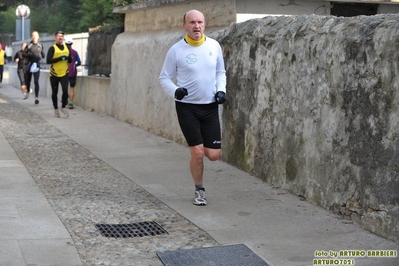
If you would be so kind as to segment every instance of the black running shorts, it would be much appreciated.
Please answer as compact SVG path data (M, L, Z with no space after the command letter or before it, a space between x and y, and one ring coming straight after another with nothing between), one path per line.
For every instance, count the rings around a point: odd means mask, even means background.
M218 107L218 103L204 104L196 104L184 103L176 101L176 109L179 123L184 136L189 146L194 146L202 144L207 148L216 149L221 149L221 137Z
M69 79L69 83L70 87L74 87L73 88L76 86L76 82L77 76L70 76Z
M24 69L18 69L17 71L20 82L21 87L22 85L26 85L25 80L25 73Z

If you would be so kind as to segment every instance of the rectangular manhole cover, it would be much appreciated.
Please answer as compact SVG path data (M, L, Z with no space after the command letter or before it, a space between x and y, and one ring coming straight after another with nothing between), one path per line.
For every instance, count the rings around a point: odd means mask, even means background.
M188 266L186 265L195 266L244 266L270 266L268 264L252 251L244 244L239 244L235 245L221 246L184 250L157 252L157 255L165 266Z
M164 234L168 234L169 233L160 226L160 225L153 221L144 221L146 222L141 222L129 224L96 224L95 227L100 231L103 236L111 238L128 238L137 237L152 236Z

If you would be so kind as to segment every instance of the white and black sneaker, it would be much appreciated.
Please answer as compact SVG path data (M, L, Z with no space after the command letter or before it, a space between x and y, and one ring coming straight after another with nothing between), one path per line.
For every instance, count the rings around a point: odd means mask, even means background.
M204 189L200 189L195 191L195 195L193 199L193 203L194 205L203 206L207 205L207 199L206 201L205 191Z
M60 108L61 113L66 117L69 117L69 115L68 111L64 108Z
M59 119L60 115L59 109L55 109L54 111L54 115L57 119L58 117Z

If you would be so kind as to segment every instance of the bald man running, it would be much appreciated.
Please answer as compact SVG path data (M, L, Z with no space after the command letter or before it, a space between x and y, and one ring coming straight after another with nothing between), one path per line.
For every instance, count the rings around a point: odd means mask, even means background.
M204 156L213 161L219 160L221 148L221 135L218 108L218 104L223 104L226 100L226 76L222 51L218 42L204 35L205 27L205 17L199 10L189 10L183 17L183 28L186 33L185 37L171 47L166 56L159 79L161 85L167 94L175 98L175 102L178 119L181 129L189 146L191 156L190 161L190 170L195 186L195 194L192 203L201 206L208 205L203 184ZM176 76L176 85L173 81Z

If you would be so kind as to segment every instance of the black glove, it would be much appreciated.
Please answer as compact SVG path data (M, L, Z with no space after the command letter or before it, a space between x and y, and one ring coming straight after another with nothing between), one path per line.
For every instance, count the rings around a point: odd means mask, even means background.
M223 104L226 100L226 96L225 92L221 91L218 91L215 95L215 99L218 104Z
M177 88L175 92L175 98L178 100L182 100L187 94L188 96L188 92L187 89L183 88Z

